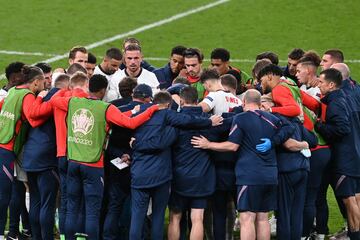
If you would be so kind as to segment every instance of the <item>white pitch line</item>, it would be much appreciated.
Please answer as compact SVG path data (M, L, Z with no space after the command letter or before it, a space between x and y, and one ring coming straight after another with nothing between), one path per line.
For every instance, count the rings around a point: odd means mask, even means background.
M116 35L112 37L111 37L88 45L84 47L89 50L103 45L116 40L122 39L122 38L137 34L144 31L148 30L152 28L158 27L193 14L203 11L221 4L223 4L230 1L231 0L221 0L205 5L201 6L197 8L189 10L185 12L177 14L162 20L146 25L140 27L130 31ZM68 55L68 51L67 53L44 60L42 61L49 63L57 61L66 58Z
M85 46L85 48L89 49L89 50L113 41L139 33L147 30L153 28L166 24L185 17L194 14L208 9L227 2L232 1L230 0L221 0L205 5L201 6L197 8L189 10L185 12L177 14L165 19L146 25L127 32L119 34L114 36ZM57 61L65 58L68 56L68 52L61 55L57 55L52 57L53 58L46 59L40 62L45 62L49 63ZM4 79L5 78L5 74L1 74L0 79Z
M49 54L38 52L28 52L16 51L0 50L0 54L13 55L18 55L35 56L58 56L55 54Z

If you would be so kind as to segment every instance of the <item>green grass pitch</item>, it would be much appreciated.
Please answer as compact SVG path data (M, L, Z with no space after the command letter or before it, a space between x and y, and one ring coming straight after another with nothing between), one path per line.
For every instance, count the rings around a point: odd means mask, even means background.
M233 59L239 59L243 62L233 62L233 66L237 67L249 73L256 55L261 52L271 50L278 54L281 60L286 60L288 52L293 48L298 47L308 50L315 50L321 55L326 49L337 48L343 50L353 78L360 79L360 55L358 42L360 38L360 20L358 16L360 1L356 0L341 1L329 0L313 1L309 0L297 1L275 0L231 0L211 8L133 35L141 41L145 57L167 58L172 47L179 44L200 48L208 59L212 48L221 47L229 49ZM214 2L216 0L135 0L129 1L119 0L98 1L94 0L82 1L62 1L58 0L48 1L32 0L19 3L12 1L3 1L0 13L0 75L4 73L5 66L14 61L22 61L31 65L49 58L51 54L60 55L66 53L73 45L88 45L116 35L127 32L189 10ZM329 193L330 208L331 212L329 224L332 232L338 229L343 223L331 193ZM103 56L106 50L111 46L121 47L122 39L101 45L89 51L98 56ZM14 51L45 54L42 56L8 54L8 51ZM67 59L50 63L54 67L66 67ZM166 61L150 60L149 62L158 67L164 65ZM5 80L0 80L0 86L5 84ZM204 67L210 63L205 61ZM279 64L284 66L286 61Z

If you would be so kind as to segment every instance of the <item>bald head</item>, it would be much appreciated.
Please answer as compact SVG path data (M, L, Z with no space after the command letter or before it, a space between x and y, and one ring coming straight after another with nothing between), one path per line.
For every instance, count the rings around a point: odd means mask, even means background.
M253 104L254 105L260 105L261 103L261 96L260 92L254 89L250 89L246 91L244 95L244 101L245 105Z
M348 79L350 76L350 70L348 66L346 65L348 64L342 63L336 63L330 66L332 67L329 68L333 68L341 72L342 78L342 80Z

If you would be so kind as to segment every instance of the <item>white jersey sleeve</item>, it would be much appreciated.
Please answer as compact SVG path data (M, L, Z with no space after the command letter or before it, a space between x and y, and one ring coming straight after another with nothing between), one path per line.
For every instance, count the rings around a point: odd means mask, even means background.
M216 99L216 92L211 92L201 101L207 104L209 107L211 111L214 108Z
M304 85L303 85L299 88L308 94L309 95L316 99L319 103L320 101L321 93L319 87L314 87L308 88Z
M116 99L120 98L120 94L118 88L118 84L121 80L122 78L120 72L122 70L119 70L113 74L109 75L105 73L100 69L99 65L97 65L94 70L94 75L97 74L99 74L106 77L108 81L108 85L103 101L108 102L110 102Z
M139 77L138 78L138 84L145 84L151 87L154 95L158 92L160 91L159 86L160 85L158 80L155 74L143 68L141 73Z
M121 98L118 87L120 81L126 76L123 69L114 73L108 83L108 88L103 100L107 102L111 102L111 101Z
M215 92L211 92L204 98L203 102L207 104L211 110L212 110L213 114L220 115L225 112L231 112L234 107L241 106L242 103L241 100L234 95L228 92L222 91L224 90L220 90Z
M0 89L0 101L2 101L5 97L6 99L6 97L8 94L8 92L3 89Z

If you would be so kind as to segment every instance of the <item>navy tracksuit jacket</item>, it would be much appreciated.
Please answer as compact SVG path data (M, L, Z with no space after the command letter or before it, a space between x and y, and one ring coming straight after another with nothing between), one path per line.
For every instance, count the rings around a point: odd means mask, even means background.
M317 123L315 126L319 133L329 142L331 150L333 162L333 170L338 174L355 177L360 177L360 106L358 96L358 91L354 91L353 94L346 96L343 90L339 89L329 93L320 100L327 105L327 107L325 123Z
M160 84L160 89L166 89L172 85L172 82L174 78L173 74L170 67L170 62L163 67L155 70L153 72L156 76Z
M303 229L303 212L305 201L307 178L310 165L308 159L299 152L293 152L289 151L283 147L277 147L277 155L279 175L278 182L278 199L277 222L277 238L281 240L284 239L301 239ZM296 118L286 118L278 114L276 115L284 122L288 122L296 129L291 137L292 138L299 141L306 141L309 143L309 147L312 148L317 145L317 138L313 133L305 129L302 123Z
M28 133L28 137L26 142L24 146L24 156L22 165L23 169L27 172L36 172L59 167L58 166L58 160L56 156L56 144L55 123L52 117L40 126L36 128L30 128ZM54 88L49 91L49 93L44 97L43 101L47 101L60 89Z
M56 147L55 124L52 117L42 125L36 128L30 128L27 140L24 146L23 168L27 173L31 200L30 203L30 210L29 215L33 239L52 239L56 204L56 198L59 185L59 178L57 170L58 166L58 159L56 156ZM59 89L53 87L44 98L43 101L48 101Z
M288 150L281 146L277 148L277 155L278 167L279 173L286 172L290 172L303 169L309 171L310 167L309 160L305 157L299 152L292 152ZM315 135L311 132L305 129L302 123L296 118L287 118L279 114L274 114L284 122L288 122L296 129L291 137L292 138L299 141L306 141L309 143L309 147L312 148L317 145L317 140ZM291 159L291 161L288 160Z
M131 175L132 179L131 186L133 188L148 188L157 186L172 179L172 171L171 160L172 158L171 149L165 147L163 151L160 151L155 154L150 154L139 151L141 147L146 147L141 144L136 144L133 148L133 160L131 168ZM195 128L197 127L206 128L211 126L211 121L202 117L188 115L176 113L175 111L166 109L155 112L151 119L138 128L136 130L134 136L137 141L141 141L159 135L165 127L170 125L176 127Z

